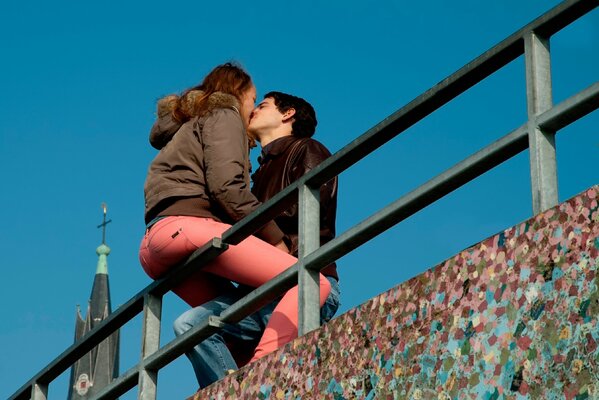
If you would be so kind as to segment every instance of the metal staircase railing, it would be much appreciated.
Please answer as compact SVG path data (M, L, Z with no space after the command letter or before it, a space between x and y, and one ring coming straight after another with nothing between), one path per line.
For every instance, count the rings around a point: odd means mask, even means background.
M457 71L369 130L225 232L221 238L216 238L199 249L185 262L163 279L155 281L138 293L79 341L71 346L12 395L10 399L46 400L49 384L81 357L138 314L143 312L142 352L140 363L122 374L94 398L109 399L118 397L138 385L140 400L156 399L158 371L216 331L224 324L238 321L249 315L267 301L272 300L299 283L299 335L319 327L318 271L403 220L470 181L529 148L533 209L536 214L558 203L554 137L559 130L599 108L599 81L555 106L552 102L550 51L549 41L551 36L597 7L599 0L571 0L562 3L516 32ZM463 160L374 214L319 248L319 187L442 106L523 54L525 58L528 119L523 125ZM160 348L160 333L162 297L181 280L251 234L295 202L299 202L300 252L298 262L280 275L255 290L223 312L219 317L213 317Z

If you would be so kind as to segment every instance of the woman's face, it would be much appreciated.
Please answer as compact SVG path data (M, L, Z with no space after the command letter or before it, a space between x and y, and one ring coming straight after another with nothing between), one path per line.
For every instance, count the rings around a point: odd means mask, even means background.
M242 95L241 104L241 109L240 111L242 119L246 127L248 126L251 113L253 111L256 99L256 87L252 84L250 88Z

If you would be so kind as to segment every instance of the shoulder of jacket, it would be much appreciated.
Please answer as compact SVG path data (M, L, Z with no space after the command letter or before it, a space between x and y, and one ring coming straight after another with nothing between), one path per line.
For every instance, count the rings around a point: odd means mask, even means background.
M240 138L246 137L243 122L238 112L231 108L218 108L211 111L207 114L201 117L196 117L194 124L194 130L197 130L202 136L226 138L235 142Z
M219 107L211 110L205 115L198 118L198 121L204 122L209 124L214 123L238 122L242 124L241 116L239 112L236 108L232 107Z
M302 138L298 140L302 143L299 146L300 150L307 155L320 156L325 158L331 155L330 151L320 142L312 138Z

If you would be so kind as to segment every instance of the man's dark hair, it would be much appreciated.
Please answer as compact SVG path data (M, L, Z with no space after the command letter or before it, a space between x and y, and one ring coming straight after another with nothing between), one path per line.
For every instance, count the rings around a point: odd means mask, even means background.
M316 115L314 109L307 101L302 98L276 91L273 91L266 94L263 98L272 98L279 112L284 113L290 109L294 108L295 112L293 117L294 121L292 123L292 135L298 137L310 137L314 134L317 123Z

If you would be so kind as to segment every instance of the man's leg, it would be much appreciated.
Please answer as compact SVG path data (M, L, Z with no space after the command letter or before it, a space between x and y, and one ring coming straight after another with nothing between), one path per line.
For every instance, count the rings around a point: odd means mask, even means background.
M331 286L331 290L324 304L321 309L320 315L321 325L325 323L330 321L337 311L340 305L340 291L338 282L335 278L328 276L326 277L329 282Z
M234 324L228 324L217 333L204 340L186 354L192 365L201 389L205 387L227 375L228 371L239 369L236 361L240 355L233 355L230 349L232 347L234 352L251 349L250 359L253 354L253 350L261 337L268 320L264 315L270 316L277 302L273 302L257 312ZM207 303L189 310L176 319L174 323L174 329L177 336L181 335L203 321L207 320L210 315L218 316L225 309L243 297L248 292L248 288L240 287L220 296ZM241 360L242 366L246 363Z
M196 377L201 388L208 386L211 383L225 376L227 370L232 369L236 369L237 367L220 333L211 336L196 346L186 354L190 361L194 370ZM233 303L231 295L224 295L218 297L207 303L189 310L184 313L176 319L173 326L176 336L179 336L206 320L212 315L218 316L227 306Z
M187 354L193 366L199 384L202 388L226 376L228 370L236 370L240 367L247 364L253 355L253 351L262 335L267 324L279 300L272 302L255 313L236 324L229 324L218 333L211 336L199 344ZM205 320L211 315L218 316L225 309L243 297L253 289L241 285L241 286L201 306L193 308L180 316L174 323L175 334L178 336ZM335 278L327 277L331 285L331 292L321 310L321 324L328 322L336 312L339 306L340 289Z

